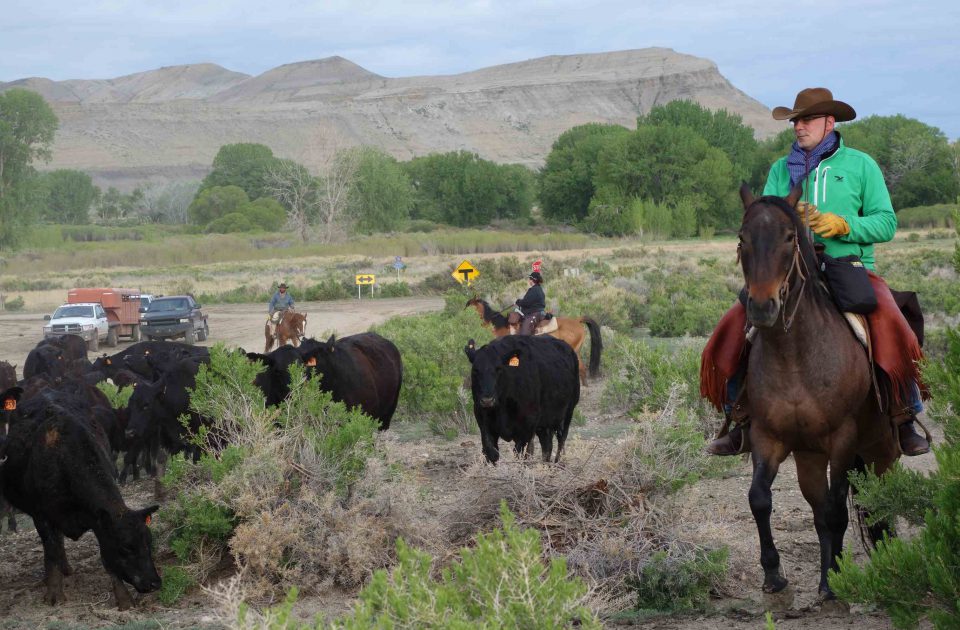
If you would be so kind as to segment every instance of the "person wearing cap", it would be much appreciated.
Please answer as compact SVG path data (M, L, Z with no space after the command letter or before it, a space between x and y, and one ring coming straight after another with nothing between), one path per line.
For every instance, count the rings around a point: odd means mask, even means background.
M533 271L527 277L529 287L524 296L515 302L518 311L523 319L520 326L519 335L532 335L537 325L543 318L545 314L545 295L541 286L543 279L540 271Z
M772 113L775 120L788 120L793 124L795 139L789 154L776 161L770 170L763 194L786 197L797 184L803 185L803 195L795 210L814 235L814 242L823 244L825 253L834 258L852 255L859 257L864 266L873 271L876 263L874 244L892 240L897 227L897 220L881 170L873 158L861 151L846 146L835 124L856 119L856 112L849 104L834 99L831 91L825 88L807 88L798 93L793 107L775 107ZM711 455L730 455L745 451L747 417L743 384L745 367L728 380L726 413L728 417L741 422L727 434L713 441L706 449ZM909 396L911 405L903 411L891 410L899 422L899 437L903 454L918 455L929 451L929 443L914 430L913 419L923 409L916 384Z
M276 333L276 327L280 320L282 313L287 310L294 308L294 301L291 295L287 291L287 285L282 281L278 286L277 290L272 297L268 305L268 321L271 322L274 336Z

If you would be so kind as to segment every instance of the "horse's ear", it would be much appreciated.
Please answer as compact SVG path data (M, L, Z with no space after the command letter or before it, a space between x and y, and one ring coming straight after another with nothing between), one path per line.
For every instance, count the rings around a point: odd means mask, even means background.
M740 196L743 204L744 210L748 209L754 202L755 198L747 183L744 181L742 181L739 191Z
M799 183L793 187L788 195L785 199L787 204L792 208L795 208L803 193L802 183Z

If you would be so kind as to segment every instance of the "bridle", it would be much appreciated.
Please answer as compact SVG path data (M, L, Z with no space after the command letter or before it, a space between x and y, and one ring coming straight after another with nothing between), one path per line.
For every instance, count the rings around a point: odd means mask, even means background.
M810 270L805 259L802 255L799 243L799 232L793 236L793 258L789 269L780 286L779 292L780 306L780 318L782 322L784 332L788 332L792 325L810 275ZM787 316L787 303L789 299L791 283L795 276L799 282L799 287L793 307ZM742 243L738 243L737 250L736 265L741 263Z

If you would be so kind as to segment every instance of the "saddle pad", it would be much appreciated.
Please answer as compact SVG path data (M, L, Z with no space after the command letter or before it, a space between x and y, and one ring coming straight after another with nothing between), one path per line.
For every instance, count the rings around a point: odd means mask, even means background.
M559 326L557 317L553 317L548 320L543 320L540 324L535 331L534 335L548 334L558 330Z
M866 324L866 320L864 316L854 313L844 312L844 317L858 340L864 347L869 349Z

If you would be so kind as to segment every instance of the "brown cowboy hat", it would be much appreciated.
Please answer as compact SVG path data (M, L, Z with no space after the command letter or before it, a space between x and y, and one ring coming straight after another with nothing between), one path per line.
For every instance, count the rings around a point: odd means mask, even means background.
M852 120L856 118L856 112L851 106L841 101L834 100L831 91L826 88L806 88L798 93L792 109L784 106L773 108L772 115L775 120L789 120L818 115L832 115L838 123Z
M287 284L285 282L281 282L278 286L278 288L282 288L284 289L288 288Z

